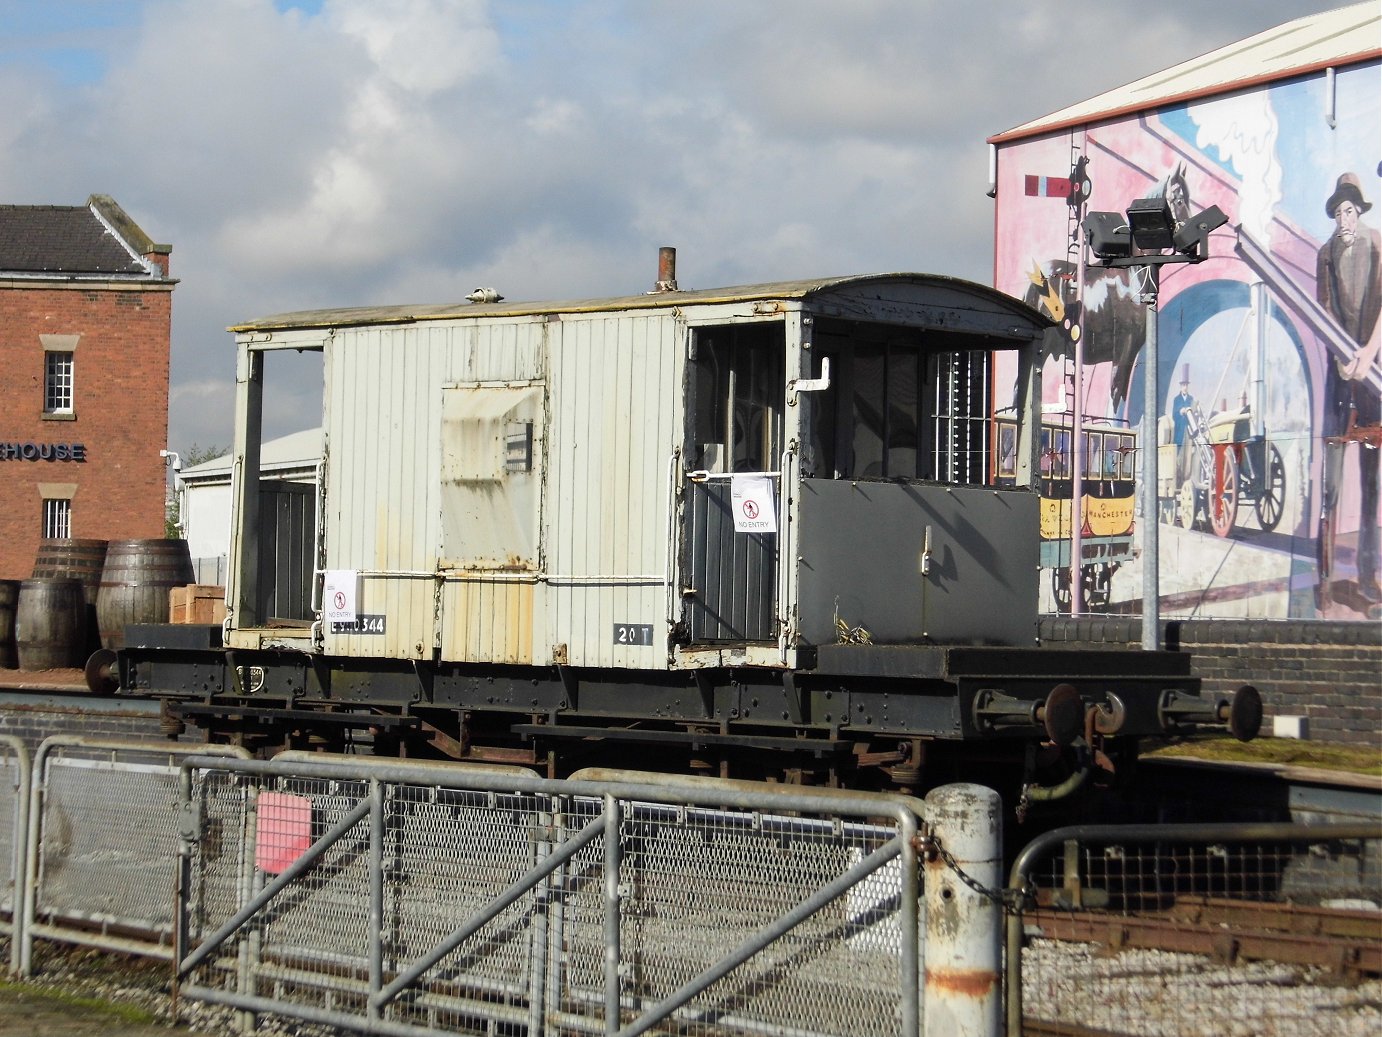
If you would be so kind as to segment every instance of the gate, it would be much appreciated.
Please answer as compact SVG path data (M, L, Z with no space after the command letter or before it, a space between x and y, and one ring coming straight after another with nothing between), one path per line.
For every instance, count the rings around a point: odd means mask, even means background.
M921 956L918 858L919 802L901 797L645 776L557 781L459 766L442 768L379 760L248 761L193 758L184 764L182 861L178 892L180 993L187 997L379 1034L490 1033L619 1033L859 1035L920 1033ZM236 897L224 898L225 883L208 880L235 871Z
M245 750L226 746L196 746L167 743L88 740L75 735L46 738L34 755L24 850L18 969L27 976L31 971L33 940L44 939L170 959L174 942L172 893L179 836L177 809L181 759L192 753L246 756ZM207 874L208 889L219 880L214 873Z
M687 479L688 507L686 534L689 555L688 588L684 592L690 643L764 641L776 640L777 533L737 533L732 508L733 477L696 473ZM778 482L778 473L759 473L757 477Z

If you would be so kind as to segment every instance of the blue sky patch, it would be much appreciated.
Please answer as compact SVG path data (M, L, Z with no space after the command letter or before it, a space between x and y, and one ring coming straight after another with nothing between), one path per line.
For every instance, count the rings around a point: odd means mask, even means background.
M309 17L317 15L323 6L324 0L275 0L275 7L281 14L293 10L300 11Z

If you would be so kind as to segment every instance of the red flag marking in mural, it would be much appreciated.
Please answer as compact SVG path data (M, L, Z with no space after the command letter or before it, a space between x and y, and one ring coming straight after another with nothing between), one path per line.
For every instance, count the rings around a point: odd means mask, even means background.
M1025 175L1025 195L1030 196L1038 196L1068 198L1072 192L1072 181L1067 177L1051 177L1032 175Z

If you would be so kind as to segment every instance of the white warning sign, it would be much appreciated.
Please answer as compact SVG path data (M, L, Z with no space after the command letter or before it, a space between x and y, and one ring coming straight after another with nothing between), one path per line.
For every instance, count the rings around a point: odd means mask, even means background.
M326 623L354 623L357 619L357 600L358 570L328 570L324 573L323 618Z
M731 505L736 533L773 533L777 531L772 480L764 476L742 476L736 475L731 477Z

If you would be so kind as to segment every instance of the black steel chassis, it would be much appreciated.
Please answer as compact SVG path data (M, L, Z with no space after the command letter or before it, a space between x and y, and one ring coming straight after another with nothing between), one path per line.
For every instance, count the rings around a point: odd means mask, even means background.
M745 667L668 671L636 671L336 658L285 650L233 651L220 646L220 627L145 625L126 628L126 647L87 668L92 687L161 698L170 724L195 723L217 739L232 737L267 748L291 745L340 746L363 731L376 751L416 753L426 742L438 755L556 767L555 760L590 758L595 745L663 760L668 770L687 766L729 774L735 755L780 756L788 769L886 768L904 785L939 746L961 746L973 759L1018 754L1029 742L1066 746L1076 742L1177 733L1198 725L1230 723L1228 703L1204 701L1187 653L950 646L822 645L796 671Z

